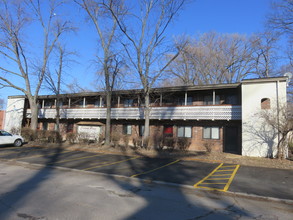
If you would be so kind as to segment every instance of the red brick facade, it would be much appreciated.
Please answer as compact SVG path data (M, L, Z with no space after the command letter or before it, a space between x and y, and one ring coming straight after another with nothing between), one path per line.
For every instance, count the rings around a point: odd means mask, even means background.
M4 110L0 110L0 129L4 129L4 123L5 111Z

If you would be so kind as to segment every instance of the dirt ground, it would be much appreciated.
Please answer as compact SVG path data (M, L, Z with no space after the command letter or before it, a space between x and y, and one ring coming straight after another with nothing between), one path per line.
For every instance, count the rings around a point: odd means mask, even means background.
M166 150L162 151L148 150L139 148L135 149L130 147L118 146L120 147L99 146L92 144L88 145L72 144L62 143L64 144L45 144L46 147L61 147L68 150L76 150L81 151L109 153L113 154L134 155L138 155L152 157L158 157L167 158L171 157L186 160L194 160L206 162L211 163L227 163L243 165L248 166L263 167L283 169L293 169L293 160L288 159L284 160L265 158L243 156L229 153L217 152L213 152L209 153L205 152L189 152L191 151L182 152ZM43 144L33 143L29 143L24 146L30 146L41 147L45 145Z

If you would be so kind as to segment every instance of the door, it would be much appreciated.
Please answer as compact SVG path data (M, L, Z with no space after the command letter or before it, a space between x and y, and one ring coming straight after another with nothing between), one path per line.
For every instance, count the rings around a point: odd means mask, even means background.
M240 153L239 142L239 136L238 127L236 126L227 126L225 127L224 142L224 152L236 153Z

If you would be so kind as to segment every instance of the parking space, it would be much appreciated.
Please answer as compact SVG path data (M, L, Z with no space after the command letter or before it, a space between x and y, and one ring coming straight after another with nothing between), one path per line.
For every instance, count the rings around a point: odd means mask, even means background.
M153 181L153 180L192 186L196 188L204 188L210 190L238 192L269 196L288 199L293 199L293 193L290 186L293 182L293 170L281 170L266 168L245 167L234 164L226 164L213 161L205 162L194 160L184 160L173 158L153 158L149 157L87 152L79 151L72 151L56 148L36 148L24 147L22 148L14 148L0 149L0 158L37 164L42 164L46 166L56 166L94 172L119 175Z

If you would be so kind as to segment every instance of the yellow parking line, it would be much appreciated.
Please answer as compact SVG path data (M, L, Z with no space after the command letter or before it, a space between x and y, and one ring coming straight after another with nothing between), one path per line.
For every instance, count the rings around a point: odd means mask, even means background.
M195 188L199 187L197 186L199 185L211 176L224 164L222 163L217 167L207 176L195 184L194 185Z
M216 185L224 185L228 183L202 183L204 185L208 184L207 185L209 184Z
M130 177L135 177L141 175L153 172L160 169L165 167L176 163L180 161L181 160L178 160L174 161L165 165L164 165L160 167L158 167L154 169L148 171L133 175Z
M59 161L55 162L49 163L50 164L62 163L72 161L84 159L94 157L104 156L106 154L97 154L95 155L87 156L76 158L74 158L66 160Z
M234 171L234 169L230 169L228 170L217 170L217 172L223 172L230 171Z
M224 192L227 191L235 176L240 166L241 165L235 165L235 168L232 170L221 170L222 167L224 167L222 162L218 167L213 170L210 174L198 182L193 186L196 188L204 188L213 190L224 191ZM224 188L219 189L219 188L203 186L206 185L225 185ZM225 171L233 171L232 173L228 174L214 174L217 172L222 172ZM206 181L210 181L223 180L225 179L229 180L225 183L219 182L204 182ZM229 176L229 178L213 178L217 176Z
M224 165L226 166L222 166L222 168L231 167L236 167L238 165Z
M124 162L135 159L139 158L142 156L138 156L134 157L124 160L114 162L103 164L101 165L100 163L100 165L87 168L83 169L84 170L88 170L96 168L105 167L103 166L108 166Z
M224 188L224 191L227 191L235 176L240 166L241 165L237 165L234 171L229 180L227 184Z
M208 179L206 180L218 180L231 179L229 178L210 178Z

